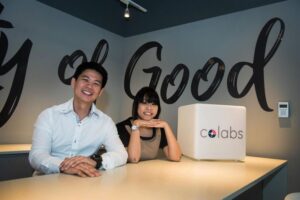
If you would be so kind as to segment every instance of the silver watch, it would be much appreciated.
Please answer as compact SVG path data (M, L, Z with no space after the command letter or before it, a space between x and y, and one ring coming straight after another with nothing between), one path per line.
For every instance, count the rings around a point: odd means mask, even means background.
M131 127L132 132L133 131L135 131L139 129L139 126L133 125Z

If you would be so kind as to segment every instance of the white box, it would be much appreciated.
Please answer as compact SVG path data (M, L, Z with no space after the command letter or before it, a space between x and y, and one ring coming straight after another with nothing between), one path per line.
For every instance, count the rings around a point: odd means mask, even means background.
M178 121L177 138L182 150L183 155L199 160L203 159L214 160L244 160L246 153L246 108L242 106L221 105L207 104L192 104L179 107L178 112Z

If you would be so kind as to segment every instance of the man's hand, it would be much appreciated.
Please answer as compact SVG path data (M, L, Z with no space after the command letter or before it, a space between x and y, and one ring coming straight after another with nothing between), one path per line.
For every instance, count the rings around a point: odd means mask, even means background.
M97 177L101 175L99 171L98 170L94 168L95 167L86 163L80 163L73 167L70 167L62 169L62 168L60 169L62 173L68 174L77 175L81 177Z
M96 162L88 157L82 156L74 156L76 157L66 158L65 158L63 162L60 165L60 169L62 170L66 170L71 167L74 167L79 164L84 163L88 164L94 167L96 166Z
M95 177L100 176L100 172L96 169L95 170L96 162L88 157L80 156L74 156L76 157L66 158L60 165L60 171L67 174L75 174L82 177Z

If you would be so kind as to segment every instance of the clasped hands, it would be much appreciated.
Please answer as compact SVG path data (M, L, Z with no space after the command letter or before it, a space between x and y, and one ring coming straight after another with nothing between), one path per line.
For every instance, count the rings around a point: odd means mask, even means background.
M138 120L134 120L133 124L140 127L159 128L166 128L164 127L169 126L167 122L161 119L154 119L148 120L136 119Z
M61 163L59 167L61 172L67 174L77 175L81 177L97 177L101 175L99 171L95 168L96 164L96 162L88 157L82 156L74 156L76 157L65 158L63 162Z

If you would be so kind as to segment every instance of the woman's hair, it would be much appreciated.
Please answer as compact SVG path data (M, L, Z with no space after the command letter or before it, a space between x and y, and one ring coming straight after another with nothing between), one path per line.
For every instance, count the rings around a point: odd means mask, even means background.
M156 116L153 118L158 118L160 114L161 110L160 101L159 97L157 93L153 88L149 87L142 87L137 93L134 99L132 109L132 115L133 119L138 119L138 107L139 103L151 103L158 106L158 110Z

